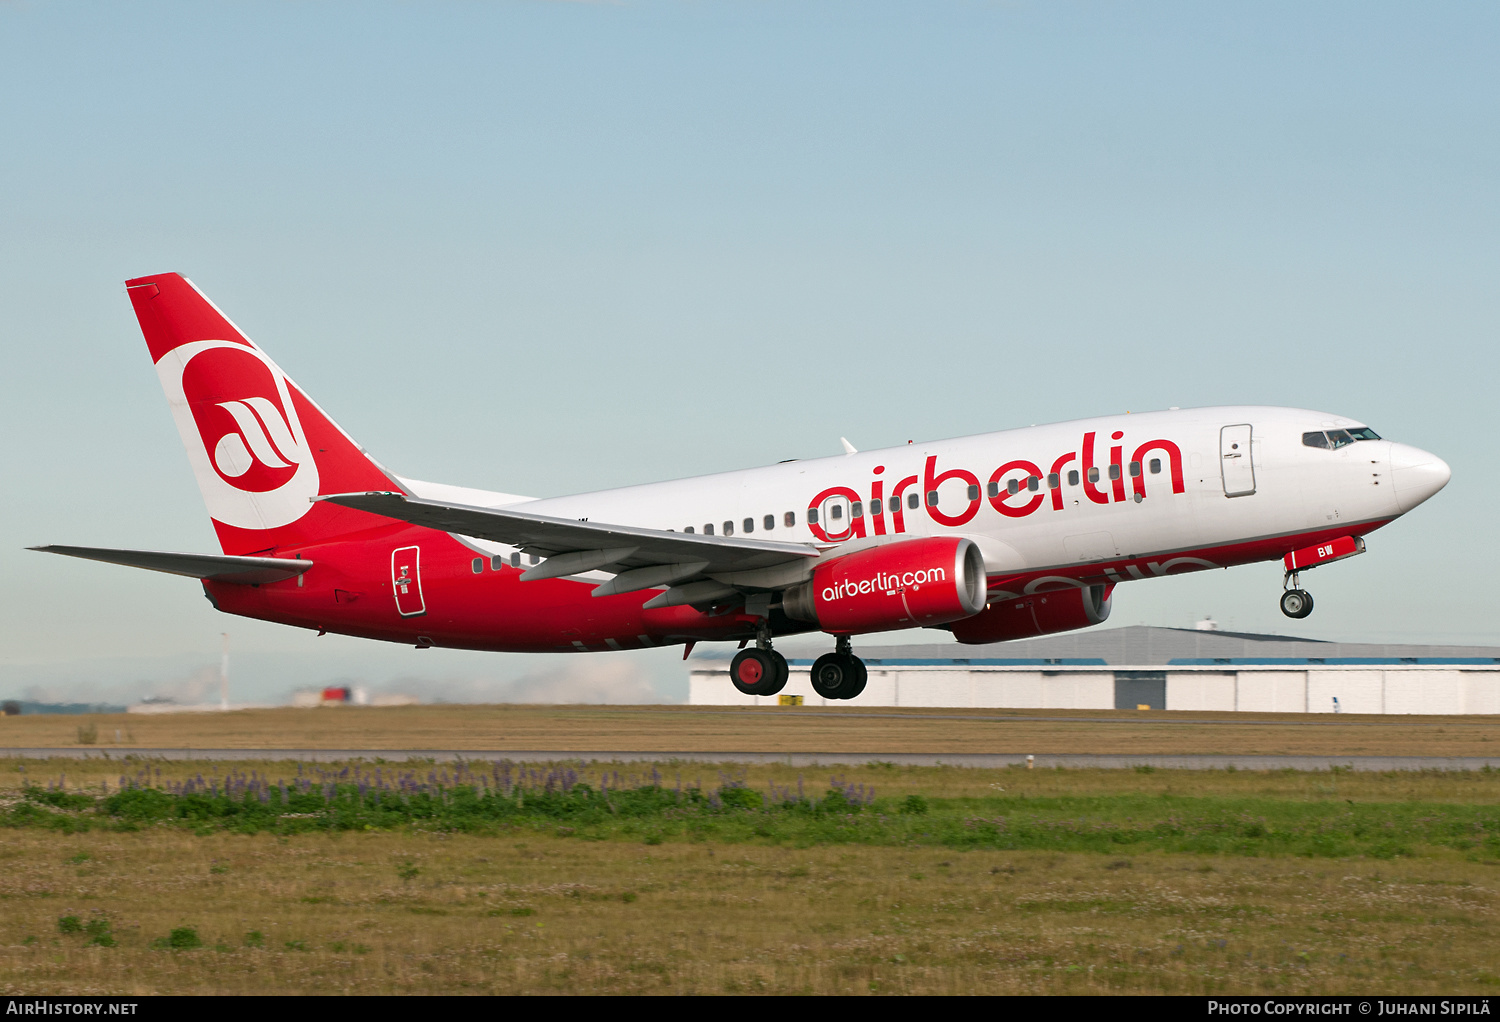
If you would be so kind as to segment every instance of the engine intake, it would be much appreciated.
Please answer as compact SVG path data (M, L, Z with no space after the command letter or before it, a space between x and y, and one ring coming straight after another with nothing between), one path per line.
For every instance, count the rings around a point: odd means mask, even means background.
M976 615L954 623L950 628L958 643L979 644L1033 637L1082 628L1101 623L1107 619L1111 609L1113 585L1096 585L1085 588L1076 588L992 601L988 609Z
M944 624L972 616L985 608L986 578L983 558L977 545L965 537L912 539L868 548L817 566L811 580L784 592L782 609L789 617L818 625L823 631L836 634L852 634Z

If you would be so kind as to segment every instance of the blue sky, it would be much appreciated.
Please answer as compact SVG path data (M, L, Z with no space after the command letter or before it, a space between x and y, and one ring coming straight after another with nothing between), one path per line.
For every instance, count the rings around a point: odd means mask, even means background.
M398 473L540 496L833 453L842 434L863 448L1124 410L1241 402L1309 406L1344 413L1447 458L1455 479L1432 503L1371 538L1369 554L1307 577L1319 605L1303 624L1277 613L1278 568L1259 566L1122 587L1111 623L1185 625L1207 613L1237 628L1363 641L1500 642L1492 621L1495 355L1500 280L1500 9L1491 4L877 3L114 4L7 2L0 5L0 337L5 355L0 691L83 698L183 688L232 632L240 696L260 699L336 678L460 697L681 698L686 680L675 654L557 659L408 650L309 634L215 615L193 582L24 552L45 541L211 551L214 539L124 295L124 278L171 269L188 274L352 434Z

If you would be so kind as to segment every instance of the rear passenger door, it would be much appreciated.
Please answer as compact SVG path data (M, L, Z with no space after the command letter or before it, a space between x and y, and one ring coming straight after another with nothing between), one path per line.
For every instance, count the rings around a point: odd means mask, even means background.
M393 550L391 567L393 592L399 614L403 617L421 616L426 613L420 578L420 547L408 546Z

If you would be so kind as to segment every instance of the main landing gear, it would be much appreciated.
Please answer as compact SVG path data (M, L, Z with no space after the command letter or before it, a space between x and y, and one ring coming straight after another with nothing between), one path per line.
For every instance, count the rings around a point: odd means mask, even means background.
M826 699L853 699L862 693L867 683L867 669L862 660L853 654L848 636L839 636L836 640L836 651L818 657L811 670L811 684L817 694Z
M756 647L740 650L731 662L730 673L732 683L737 690L743 694L755 696L775 696L786 686L789 673L789 667L785 658L771 647L769 626L763 619L757 634Z
M731 661L730 676L732 684L742 694L757 696L774 696L781 692L788 680L789 669L786 659L771 647L769 627L763 624L758 634L755 647L740 650ZM818 658L811 669L811 683L815 692L825 699L854 699L866 688L867 670L862 660L852 654L849 637L841 636L836 638L836 650Z
M1308 617L1312 612L1314 604L1312 596L1301 588L1297 571L1288 571L1284 579L1284 592L1280 599L1280 608L1288 618L1301 619Z

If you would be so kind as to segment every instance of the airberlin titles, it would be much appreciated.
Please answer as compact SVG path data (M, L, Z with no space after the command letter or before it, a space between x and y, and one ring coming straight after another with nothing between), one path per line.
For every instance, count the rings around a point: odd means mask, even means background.
M1169 439L1153 439L1137 446L1127 461L1124 456L1125 445L1111 442L1108 462L1102 467L1096 464L1096 432L1087 432L1082 437L1081 452L1070 451L1053 459L1045 472L1039 464L1022 459L1008 461L996 468L982 487L978 475L962 467L939 472L938 455L927 455L922 475L909 475L894 483L887 493L884 465L875 466L865 515L862 495L850 486L836 485L820 491L809 503L808 525L819 541L832 542L907 532L905 516L912 508L909 494L917 494L919 506L938 524L951 527L965 526L977 516L985 499L1001 516L1024 519L1050 501L1052 511L1062 511L1066 506L1064 487L1080 487L1085 498L1098 505L1145 500L1147 475L1157 475L1167 468L1173 494L1185 493L1181 448ZM944 513L932 496L944 484L957 480L965 485L968 504L959 514ZM846 498L853 506L842 531L828 532L829 520L817 520L819 509L831 498ZM1110 441L1123 441L1123 430L1111 433Z
M900 590L925 584L947 581L947 572L941 566L897 573L878 570L874 577L861 580L843 579L832 585L824 587L820 594L823 601L831 601L841 599L847 596L857 596L879 591L894 597Z

